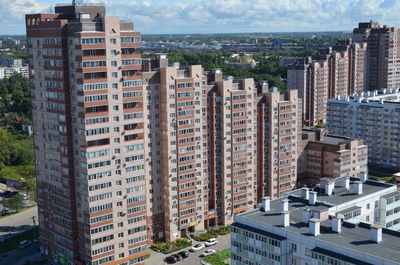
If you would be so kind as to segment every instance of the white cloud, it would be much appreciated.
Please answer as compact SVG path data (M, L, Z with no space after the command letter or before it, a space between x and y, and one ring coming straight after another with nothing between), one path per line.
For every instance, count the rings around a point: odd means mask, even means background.
M30 13L36 13L41 12L49 6L46 4L40 3L35 0L0 0L0 23L1 27L0 32L2 34L19 34L24 33L25 29L24 20L25 14Z
M135 23L136 29L144 33L181 33L234 32L241 32L302 31L349 30L357 26L357 22L375 20L383 24L400 26L397 18L400 11L400 0L134 0L105 0L108 14L120 16L124 19L130 19ZM2 26L0 33L4 33L15 25L20 25L19 32L24 32L23 19L23 14L37 12L47 9L50 5L54 5L54 1L46 0L0 0L1 7L0 16L0 22ZM92 2L97 0L86 0Z
M387 24L395 25L400 8L398 4L399 0L264 0L191 0L183 2L169 1L133 1L127 0L109 1L110 7L107 12L117 15L121 15L134 21L137 29L145 33L229 32L280 31L308 31L331 30L350 30L356 26L358 22L365 21L372 19Z

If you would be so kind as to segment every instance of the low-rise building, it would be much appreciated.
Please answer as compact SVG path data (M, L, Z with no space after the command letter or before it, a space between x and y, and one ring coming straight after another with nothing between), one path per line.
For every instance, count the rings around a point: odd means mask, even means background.
M298 175L297 182L298 186L314 186L320 182L320 179L326 177L331 178L346 177L344 176L356 177L359 173L368 171L368 146L364 145L364 141L352 138L329 134L328 130L320 128L303 128L301 138L298 145L299 149L298 168Z
M29 76L29 67L27 66L23 66L19 67L0 67L0 79L8 78L15 74L19 73L28 78Z
M398 213L394 213L400 199L400 195L395 185L372 181L366 179L367 174L363 173L357 178L323 179L318 187L311 191L305 188L288 193L286 198L271 201L269 197L265 197L259 208L235 216L235 222L232 226L231 241L231 265L252 264L256 265L271 264L300 264L304 265L319 264L386 264L400 264L400 231L390 224L400 217Z

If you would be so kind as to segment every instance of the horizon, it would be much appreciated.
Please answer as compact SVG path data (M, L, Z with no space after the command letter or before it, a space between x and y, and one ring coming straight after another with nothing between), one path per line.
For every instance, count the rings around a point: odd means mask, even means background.
M152 0L132 2L128 0L115 1L106 0L107 14L119 16L123 19L131 20L135 25L135 30L140 31L143 35L194 34L242 34L259 32L264 33L296 33L319 32L346 32L356 28L359 22L373 20L383 25L398 26L397 15L400 11L399 0L357 0L353 1L337 0L335 4L330 1L305 0L282 0L277 3L272 0L256 0L252 1L238 0L193 0L189 1L179 0L168 1L158 0ZM28 13L49 13L50 9L54 11L55 2L48 0L21 0L13 2L9 0L5 0L6 2L0 13L0 21L3 26L0 30L0 35L25 35L24 15Z

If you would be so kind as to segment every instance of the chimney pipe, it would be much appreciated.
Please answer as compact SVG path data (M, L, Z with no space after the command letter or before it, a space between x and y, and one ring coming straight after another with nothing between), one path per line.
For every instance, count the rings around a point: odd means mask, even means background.
M317 192L313 191L310 191L309 194L309 204L311 205L315 205L317 201Z
M303 222L308 224L309 220L311 217L311 210L308 208L307 208L303 210Z
M359 178L362 183L365 183L367 180L368 176L366 172L360 172L359 174Z
M303 189L302 187L301 194L302 198L306 199L307 201L309 198L309 188L305 187Z
M270 210L270 197L266 196L267 197L263 197L261 206L261 210L264 212L266 212Z
M333 216L332 219L332 231L337 232L335 233L340 233L341 231L342 221L342 217L343 219L342 215L336 215L338 216Z
M282 212L290 210L289 209L289 201L286 197L285 199L282 199L281 202L281 210Z
M370 238L372 242L378 243L382 241L382 227L378 225L371 225L371 230L370 234L371 238Z
M326 179L324 183L325 185L324 184L325 193L326 195L331 196L333 192L333 190L335 186L335 182L333 180L327 179Z
M350 188L350 179L351 178L347 177L345 179L345 186L346 190L349 190Z
M284 227L288 227L290 223L289 212L290 211L282 211L281 214L281 226Z
M354 193L360 195L363 193L363 183L359 181L355 181L353 184L354 189Z
M320 233L320 220L317 218L313 218L309 219L309 233L315 236L319 235Z

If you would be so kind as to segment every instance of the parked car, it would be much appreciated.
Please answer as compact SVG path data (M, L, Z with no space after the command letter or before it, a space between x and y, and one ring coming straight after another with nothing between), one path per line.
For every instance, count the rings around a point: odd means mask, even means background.
M219 242L215 239L217 238L212 238L210 239L206 242L205 243L206 248L207 247L212 246L218 243Z
M28 240L24 240L20 242L19 243L19 248L25 248L31 244L32 242Z
M203 243L199 243L201 244L197 244L193 246L190 250L191 252L195 252L200 250L206 247L205 246Z
M216 250L212 249L209 249L205 251L199 256L204 257L209 256L216 253Z
M178 261L176 257L174 256L176 255L172 255L166 258L167 263L176 263Z
M178 254L176 254L172 255L176 257L178 261L182 260L184 258L182 256Z
M24 194L23 193L22 197L25 201L26 200L28 199L28 195Z
M189 257L189 252L186 251L182 251L177 254L181 255L184 259L185 258Z

